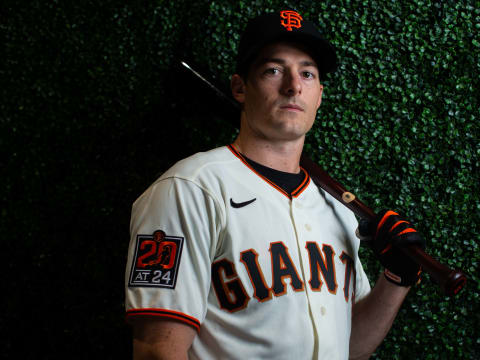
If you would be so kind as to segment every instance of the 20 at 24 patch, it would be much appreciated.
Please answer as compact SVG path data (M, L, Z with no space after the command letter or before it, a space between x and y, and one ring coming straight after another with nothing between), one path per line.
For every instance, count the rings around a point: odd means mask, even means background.
M154 287L174 289L175 288L181 256L184 240L184 238L175 236L167 236L163 230L157 230L151 235L137 235L137 239L129 281L129 286L134 287Z

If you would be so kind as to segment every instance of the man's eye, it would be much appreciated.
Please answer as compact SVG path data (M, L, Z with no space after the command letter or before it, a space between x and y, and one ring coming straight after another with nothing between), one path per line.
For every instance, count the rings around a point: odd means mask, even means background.
M312 72L306 71L304 71L303 74L304 77L307 78L312 79L310 78L315 78L315 76Z
M270 74L274 75L279 73L279 69L275 68L268 68L270 69L266 69L264 73L266 74Z

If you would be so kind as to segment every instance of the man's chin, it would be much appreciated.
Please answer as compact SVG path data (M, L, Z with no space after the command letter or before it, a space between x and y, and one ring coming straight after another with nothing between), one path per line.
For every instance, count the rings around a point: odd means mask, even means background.
M287 121L279 121L276 125L274 129L279 134L284 134L284 137L293 140L297 139L304 136L311 128L313 124L307 124L303 119L299 121L301 119L290 119L292 120L287 119Z
M282 126L278 126L270 131L267 137L274 141L296 141L304 139L307 131L303 127L299 128L300 127Z

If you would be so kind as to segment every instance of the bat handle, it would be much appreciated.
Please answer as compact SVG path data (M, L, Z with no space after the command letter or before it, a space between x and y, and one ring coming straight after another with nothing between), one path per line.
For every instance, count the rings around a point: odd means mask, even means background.
M439 262L426 253L419 247L415 245L411 245L400 249L404 252L416 262L422 266L423 270L427 272L432 278L442 289L446 295L451 296L456 295L463 287L466 283L467 279L465 274L461 271L456 269L454 270Z

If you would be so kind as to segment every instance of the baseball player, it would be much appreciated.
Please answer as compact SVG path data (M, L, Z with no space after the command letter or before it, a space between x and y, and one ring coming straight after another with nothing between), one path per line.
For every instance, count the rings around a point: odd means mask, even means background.
M133 205L131 223L131 238L126 269L126 303L127 319L134 327L134 357L140 359L316 359L368 358L387 333L409 288L419 279L419 267L402 256L399 247L409 243L423 245L423 240L410 224L391 211L383 212L376 222L362 224L361 235L371 238L372 247L387 270L381 275L372 290L358 255L359 239L355 234L358 225L353 213L315 185L306 171L299 166L305 135L311 128L322 99L322 77L336 67L336 55L333 47L321 37L316 27L295 11L289 9L262 15L249 22L240 42L236 73L231 78L232 95L242 105L240 133L233 144L194 155L179 162L166 172L139 197Z

